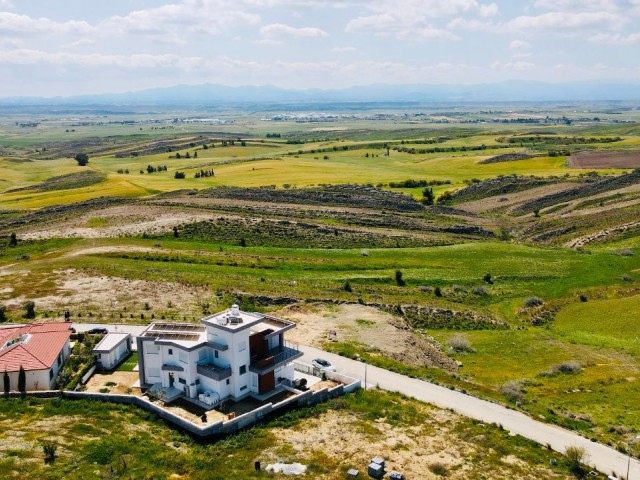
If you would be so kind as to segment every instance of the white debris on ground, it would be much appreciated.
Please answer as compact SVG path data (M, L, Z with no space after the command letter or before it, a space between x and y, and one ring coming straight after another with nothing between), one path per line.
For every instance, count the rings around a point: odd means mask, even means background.
M299 463L288 464L280 463L266 465L266 471L268 472L281 473L287 475L301 475L305 473L308 467Z

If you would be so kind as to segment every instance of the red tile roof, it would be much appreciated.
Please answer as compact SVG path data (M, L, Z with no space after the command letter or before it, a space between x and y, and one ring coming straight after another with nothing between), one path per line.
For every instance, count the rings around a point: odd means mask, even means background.
M37 323L21 326L4 328L0 328L0 373L6 371L10 372L18 371L21 365L26 371L48 369L53 365L70 336L69 323L50 322L48 323ZM7 343L17 340L13 345L5 347ZM22 342L18 340L25 335L29 335Z

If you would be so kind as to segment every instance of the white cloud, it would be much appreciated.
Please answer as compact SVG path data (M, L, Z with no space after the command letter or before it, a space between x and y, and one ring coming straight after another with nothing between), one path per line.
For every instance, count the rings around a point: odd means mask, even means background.
M617 33L616 34L602 33L597 34L589 38L589 41L609 45L624 45L634 43L640 41L640 32L625 35Z
M11 0L0 0L0 8L12 9L14 6Z
M260 22L260 16L240 9L237 4L230 0L184 0L180 3L164 5L160 7L134 11L124 16L114 16L102 23L103 29L122 32L158 35L166 35L170 32L185 35L191 32L205 33L215 35L239 26L256 25Z
M49 52L31 49L15 49L13 50L0 52L0 63L7 63L27 65L42 64L48 64L58 66L77 65L87 67L104 67L141 68L178 67L188 69L197 68L207 61L200 57L184 57L176 55L166 54L157 55L147 54L119 55L89 54L77 54L65 52Z
M285 36L297 38L320 38L327 37L328 33L322 29L311 27L303 27L299 28L279 23L263 26L260 30L260 34L263 38L274 40Z
M618 15L603 11L598 12L583 12L579 13L563 12L551 12L535 16L523 16L517 17L509 21L505 25L505 29L519 32L531 30L546 29L572 29L588 27L615 28L619 28L625 23L625 19Z
M490 24L481 22L472 16L486 18L496 15L499 10L496 3L482 3L477 0L405 0L401 3L391 0L374 0L365 4L372 13L368 15L364 14L353 19L347 24L346 31L350 33L357 32L368 32L383 35L394 35L398 38L405 39L440 39L459 40L458 36L446 29L433 24L436 19L456 17L448 25L448 29L459 28L478 30L488 28ZM471 19L464 18L472 15Z
M94 32L95 28L85 21L70 20L62 23L53 21L47 18L40 18L36 19L25 15L21 15L8 12L0 12L0 32L28 34L41 33L66 33L85 34Z
M535 64L529 62L521 61L517 61L515 62L494 62L491 66L492 69L501 70L507 70L519 72L527 71L533 69L535 66Z
M515 39L517 40L513 40L508 47L512 50L526 50L531 48L531 46L528 42Z
M469 20L461 17L457 17L449 22L447 25L447 29L462 29L474 31L487 31L495 28L495 24L491 22L487 22L474 19Z
M533 5L538 8L559 11L577 12L584 11L607 11L611 12L619 10L619 4L617 0L536 0Z
M379 34L394 34L396 37L406 39L448 39L452 40L459 39L456 35L444 29L436 28L427 23L419 22L414 22L412 19L406 18L399 19L397 15L387 13L382 14L359 17L350 21L345 29L349 33L358 33L367 32Z

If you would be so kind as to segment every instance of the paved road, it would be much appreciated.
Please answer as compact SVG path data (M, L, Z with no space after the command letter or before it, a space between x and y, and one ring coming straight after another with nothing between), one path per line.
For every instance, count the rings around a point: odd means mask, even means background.
M501 424L505 429L543 445L550 445L554 450L563 453L568 446L583 446L589 453L589 464L605 474L615 472L619 475L626 475L628 457L613 449L604 445L592 442L571 431L536 420L524 414L487 401L420 380L415 379L369 365L366 368L368 389L377 386L383 390L396 391L441 408L450 408L462 415L488 423ZM310 363L314 358L321 357L326 359L336 366L338 372L364 381L366 364L304 345L298 345L304 353L303 361ZM125 331L137 336L147 327L139 325L87 324L73 323L78 332L100 327L107 328L111 331ZM634 459L631 463L630 480L640 480L640 462Z
M589 452L589 464L605 474L615 472L619 475L626 475L628 457L613 449L604 445L592 442L568 430L538 421L526 415L494 403L483 400L427 382L368 365L367 369L367 384L369 388L377 386L382 389L399 392L442 408L450 408L462 415L489 423L500 424L506 429L543 445L550 445L554 450L563 453L569 445L582 446ZM305 354L302 360L310 363L314 358L319 357L329 360L336 367L338 372L364 381L365 367L363 363L303 345L298 346ZM629 480L640 480L640 462L632 459Z

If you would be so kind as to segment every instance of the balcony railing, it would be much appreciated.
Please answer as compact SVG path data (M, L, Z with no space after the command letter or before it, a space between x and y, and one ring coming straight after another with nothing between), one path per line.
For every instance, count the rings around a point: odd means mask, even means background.
M303 352L295 348L285 346L285 347L273 349L269 351L269 355L260 359L257 359L251 363L249 370L253 373L260 374L266 373L284 364L292 361L303 356Z
M208 361L203 362L197 362L197 373L199 374L215 380L220 381L230 377L232 374L232 370L230 366L231 365L221 366L212 363Z

